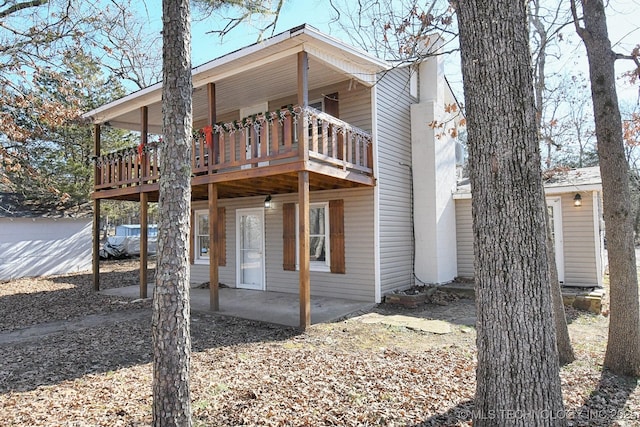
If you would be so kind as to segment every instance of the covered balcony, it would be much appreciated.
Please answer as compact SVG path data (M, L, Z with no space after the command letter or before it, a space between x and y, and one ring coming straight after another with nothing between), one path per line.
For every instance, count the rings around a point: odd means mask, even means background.
M192 190L194 201L208 198L207 183L218 183L219 198L228 198L267 194L289 193L297 191L297 172L310 171L310 191L374 185L373 166L373 142L370 134L330 115L307 106L296 105L247 117L239 121L221 122L194 131L191 156ZM97 156L94 199L138 200L141 192L149 193L149 201L157 200L158 182L161 172L159 164L159 143L147 141L144 133L138 146ZM301 127L308 132L298 132Z

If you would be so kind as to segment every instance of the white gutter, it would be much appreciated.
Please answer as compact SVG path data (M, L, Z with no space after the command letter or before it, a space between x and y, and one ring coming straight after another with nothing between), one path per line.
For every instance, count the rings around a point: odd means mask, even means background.
M571 185L566 185L554 187L544 187L545 195L555 195L563 193L587 192L598 191L602 191L602 186L599 182L598 184Z
M602 191L602 185L598 183L598 184L571 185L567 185L552 187L544 187L544 192L546 196L556 195L561 194L581 192L585 192ZM462 191L458 192L453 192L453 199L457 200L470 199L472 198L472 194L468 191Z

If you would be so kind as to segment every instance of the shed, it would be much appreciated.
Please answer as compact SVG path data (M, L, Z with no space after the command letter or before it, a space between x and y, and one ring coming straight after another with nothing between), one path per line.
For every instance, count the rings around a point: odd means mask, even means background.
M599 167L588 167L569 170L556 171L545 175L544 183L545 195L553 234L559 280L564 287L588 288L602 287L605 263L604 240L604 224L602 210L602 187ZM460 182L454 197L456 204L456 230L458 278L470 278L474 277L472 220L471 211L471 193L468 181Z
M82 207L65 210L43 210L21 204L21 198L13 193L0 193L0 281L4 281L19 278L73 273L90 269L92 260L92 222L90 208Z

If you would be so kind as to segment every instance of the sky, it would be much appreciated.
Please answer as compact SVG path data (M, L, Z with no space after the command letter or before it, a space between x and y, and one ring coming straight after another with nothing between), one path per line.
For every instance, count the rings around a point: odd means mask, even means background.
M208 33L215 22L211 20L199 22L195 20L192 24L192 49L193 53L192 60L194 65L198 65L221 55L238 49L257 41L258 33L249 26L245 26L241 29L237 28L221 41L217 35ZM328 0L285 0L274 34L277 34L306 23L328 34L336 33L337 25L328 26L332 19L331 9ZM331 34L335 37L347 41L347 36L343 34ZM271 32L264 36L269 37ZM216 56L211 56L212 52Z
M222 24L215 19L197 20L194 12L192 24L192 63L196 66L253 43L257 41L258 32L249 25L242 25L221 40L217 35L209 33L212 28L220 28ZM335 13L327 0L285 0L274 34L279 33L305 23L348 43L349 38L334 21ZM608 2L607 11L609 35L615 51L627 54L635 45L640 44L640 20L640 0L619 0ZM559 69L582 70L587 77L588 71L585 50L573 28L568 26L565 30L566 37L573 42L566 44L556 65ZM445 72L457 96L461 96L462 82L458 56L445 57ZM620 80L618 87L618 95L621 102L637 104L639 97L638 86L633 87ZM161 0L146 0L147 12L153 25L161 28ZM617 76L632 68L632 62L618 60L616 64Z

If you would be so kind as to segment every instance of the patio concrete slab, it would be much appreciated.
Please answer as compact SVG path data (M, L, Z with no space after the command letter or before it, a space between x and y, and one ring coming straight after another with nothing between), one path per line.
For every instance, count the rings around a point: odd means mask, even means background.
M402 315L383 315L376 313L369 313L353 319L365 323L380 323L392 326L400 326L415 330L437 334L448 334L452 332L451 325L447 322L440 320L435 320Z
M220 310L214 313L253 320L263 321L288 326L299 326L299 294L282 293L231 288L220 288L219 293L219 304ZM366 302L335 298L311 296L311 318L312 324L330 322L348 315L351 313L372 308L375 304ZM191 307L192 311L205 311L210 312L209 303L209 289L190 288ZM139 286L130 286L99 291L107 295L114 295L134 299L139 298ZM153 296L153 285L148 285L148 296Z

